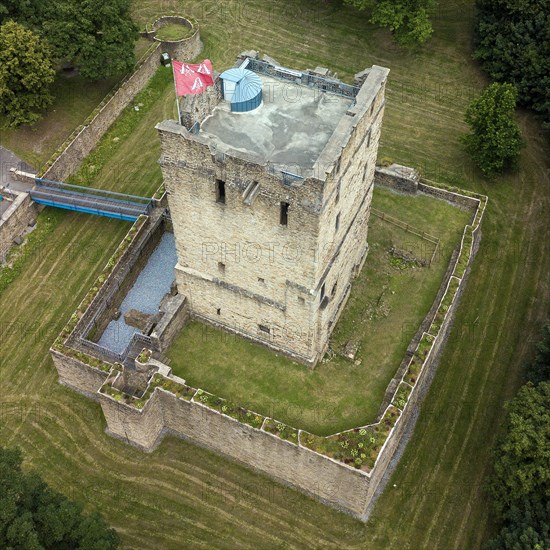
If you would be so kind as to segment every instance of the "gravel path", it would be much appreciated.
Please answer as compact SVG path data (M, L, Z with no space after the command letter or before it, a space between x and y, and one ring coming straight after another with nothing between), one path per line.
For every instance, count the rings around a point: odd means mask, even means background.
M147 263L123 301L119 309L122 314L118 320L110 321L98 344L117 353L123 352L130 341L134 333L140 332L137 328L126 325L124 318L124 314L133 309L148 314L157 314L163 296L168 293L175 278L174 269L177 259L174 235L165 231L156 249L151 255Z

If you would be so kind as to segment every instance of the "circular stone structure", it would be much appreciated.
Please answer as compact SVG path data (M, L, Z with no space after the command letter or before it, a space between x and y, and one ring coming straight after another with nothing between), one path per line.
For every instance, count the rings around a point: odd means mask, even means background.
M165 51L169 53L172 57L182 61L189 61L198 56L203 49L203 45L200 39L200 30L197 22L182 16L172 15L160 16L152 25L152 36L153 40L161 43ZM178 25L185 29L191 35L177 40L169 40L157 38L157 34L159 30L170 25Z
M222 94L224 99L230 103L232 112L240 113L252 111L261 105L263 96L262 89L262 82L259 76L252 71L241 68L233 68L223 72L220 76L222 83Z

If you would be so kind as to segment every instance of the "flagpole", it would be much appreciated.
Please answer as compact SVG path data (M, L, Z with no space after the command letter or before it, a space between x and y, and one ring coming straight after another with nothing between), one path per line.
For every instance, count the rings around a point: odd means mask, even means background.
M174 84L175 89L176 103L178 115L178 122L181 126L182 124L182 120L180 108L178 92L177 91L177 85L174 70L174 66L172 62L172 64Z

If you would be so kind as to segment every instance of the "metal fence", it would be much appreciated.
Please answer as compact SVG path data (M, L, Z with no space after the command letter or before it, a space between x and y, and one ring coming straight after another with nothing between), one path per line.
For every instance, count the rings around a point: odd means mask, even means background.
M322 91L354 99L357 95L360 88L355 86L343 83L338 80L328 78L316 75L310 73L297 71L276 66L268 62L250 58L246 68L260 74L264 74L279 79L311 87L315 87Z

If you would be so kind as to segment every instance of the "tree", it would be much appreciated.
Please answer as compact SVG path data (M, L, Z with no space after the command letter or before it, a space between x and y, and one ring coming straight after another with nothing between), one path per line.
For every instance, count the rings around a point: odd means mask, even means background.
M5 115L10 126L15 126L26 123L32 123L40 118L40 113L52 103L53 99L50 93L50 87L54 80L55 72L53 68L50 49L47 44L31 31L19 24L12 21L8 21L0 27L0 113Z
M360 10L372 9L371 22L377 25L388 28L392 33L397 43L404 46L410 46L424 43L431 35L433 30L429 15L435 4L435 0L346 0L344 1Z
M536 349L537 351L534 360L526 367L525 378L535 384L539 383L542 381L550 381L550 323L544 326L543 339L537 344Z
M44 19L41 26L43 32L52 46L57 59L69 61L77 66L84 77L95 80L109 77L130 71L135 64L134 45L138 35L137 28L129 16L129 0L55 0L48 3L45 9Z
M512 506L506 515L506 522L497 537L488 543L486 550L546 550L550 545L550 501L544 502L538 501L534 503L526 501L522 507Z
M514 506L521 508L526 501L533 503L550 501L550 382L542 382L536 386L529 383L522 387L515 398L507 406L507 415L506 430L496 447L493 468L494 472L490 484L490 491L496 511L502 517L506 517L507 511Z
M24 473L21 468L22 457L19 451L0 448L0 548L43 549L70 549L75 548L95 550L110 550L118 547L119 541L116 532L108 527L98 514L83 515L81 505L68 500L62 495L50 489L46 483L35 473Z
M515 119L515 111L517 92L513 85L494 83L483 91L481 95L472 102L466 112L465 119L471 128L471 132L462 138L467 150L485 175L490 175L508 168L513 168L517 163L522 145L521 134L519 127Z
M476 47L474 56L493 79L500 82L508 82L515 85L519 93L519 103L532 108L542 115L547 124L550 124L550 0L477 0Z
M494 450L493 471L488 487L493 506L502 525L499 535L488 544L488 550L523 550L534 549L545 550L550 547L550 382L541 382L538 386L528 383L521 388L517 395L507 406L507 417L505 431L499 440Z

